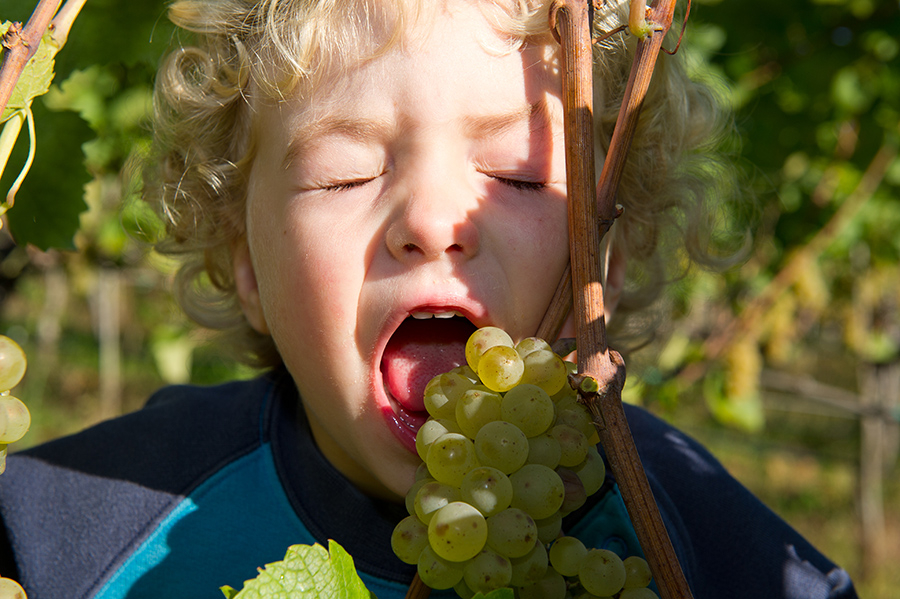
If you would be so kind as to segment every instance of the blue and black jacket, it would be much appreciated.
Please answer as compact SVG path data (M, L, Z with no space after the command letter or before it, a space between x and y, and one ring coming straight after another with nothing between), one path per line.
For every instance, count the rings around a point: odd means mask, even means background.
M367 587L381 599L403 598L415 570L394 557L389 543L393 527L406 513L404 507L364 496L326 461L313 442L293 380L280 369L257 379L211 387L177 386L164 388L152 397L144 409L9 457L7 470L0 479L0 574L20 580L31 599L220 598L222 584L240 588L264 564L282 559L288 546L336 540L351 554ZM649 480L682 565L696 599L847 599L857 597L847 573L834 565L736 481L702 446L640 408L626 406L626 413ZM564 530L592 546L611 548L624 556L641 553L614 480L610 479L586 506L564 519ZM434 598L456 596L447 591L431 593Z

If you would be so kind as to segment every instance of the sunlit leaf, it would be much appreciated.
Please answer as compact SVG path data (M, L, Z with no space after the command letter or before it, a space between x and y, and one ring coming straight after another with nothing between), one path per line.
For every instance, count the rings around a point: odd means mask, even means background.
M260 570L258 577L245 582L245 586L239 593L232 595L233 599L372 599L375 595L368 591L356 572L351 556L336 542L330 541L328 550L318 544L312 545L294 545L288 548L284 560L268 564ZM231 591L223 590L227 597Z
M34 98L47 92L54 76L54 58L59 49L58 45L50 38L49 34L45 34L34 56L29 60L21 74L7 104L0 118L0 122L7 120L14 112L30 105ZM0 25L0 36L6 33L11 25L8 21Z

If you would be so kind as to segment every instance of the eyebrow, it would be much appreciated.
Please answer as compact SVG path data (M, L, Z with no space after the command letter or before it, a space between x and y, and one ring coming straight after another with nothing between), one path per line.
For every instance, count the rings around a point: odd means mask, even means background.
M535 122L539 124L531 126L531 130L540 130L546 128L551 119L550 110L547 102L542 99L507 113L479 116L466 117L463 124L465 133L472 138L483 138L502 134L524 122L530 123Z
M359 139L384 137L394 127L388 119L350 119L331 117L316 121L309 126L303 127L300 133L292 136L282 163L282 166L286 171L302 152L303 148L314 139L325 136L336 135Z
M333 135L343 136L353 139L370 139L386 137L395 126L390 119L352 119L333 117L327 117L313 123L291 138L282 163L283 169L287 170L302 152L304 147L316 138ZM472 116L463 118L463 130L467 137L474 139L485 138L502 134L524 122L539 124L529 126L533 132L545 129L551 120L551 111L546 101L543 99L506 113Z

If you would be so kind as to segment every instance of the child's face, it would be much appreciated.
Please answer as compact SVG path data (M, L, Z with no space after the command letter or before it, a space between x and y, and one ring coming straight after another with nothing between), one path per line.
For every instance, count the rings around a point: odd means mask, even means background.
M480 11L469 3L451 2L449 8L408 37L408 43L325 84L302 100L292 99L258 108L257 155L250 177L247 211L247 246L235 247L235 275L245 312L256 329L270 332L302 396L316 442L328 459L365 492L388 497L405 494L419 461L413 446L415 431L424 419L420 401L404 395L396 349L404 344L413 356L439 356L432 362L411 365L421 379L448 370L473 326L497 325L518 339L535 333L568 260L563 137L558 75L546 62L546 47L499 54L500 40ZM460 314L466 318L414 320L426 313Z

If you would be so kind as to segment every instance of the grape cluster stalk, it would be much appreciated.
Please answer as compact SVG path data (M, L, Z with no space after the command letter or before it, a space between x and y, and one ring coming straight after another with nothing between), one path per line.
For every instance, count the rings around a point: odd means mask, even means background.
M405 501L409 515L396 526L391 539L394 552L403 561L417 566L419 580L432 589L453 589L464 599L502 588L514 588L519 599L614 596L655 599L648 563L639 556L621 557L612 551L586 548L578 538L562 536L562 517L582 507L605 483L606 467L595 446L599 439L589 412L580 404L568 378L576 366L558 356L544 340L532 336L515 344L507 333L496 327L483 327L471 335L466 346L466 365L434 377L425 388L424 402L430 416L417 433L416 448L423 462Z
M558 332L570 306L575 317L580 382L579 399L590 411L641 546L646 556L663 599L690 599L692 595L650 488L622 407L621 394L625 379L625 366L621 356L607 346L600 267L601 244L603 237L623 211L616 203L617 190L624 170L626 156L637 127L637 122L663 40L673 21L675 0L654 0L648 8L644 0L631 0L630 31L639 36L632 67L610 145L595 192L593 141L592 70L593 37L590 0L554 0L550 12L550 25L560 43L569 218L570 271L561 282L554 301L537 333Z

